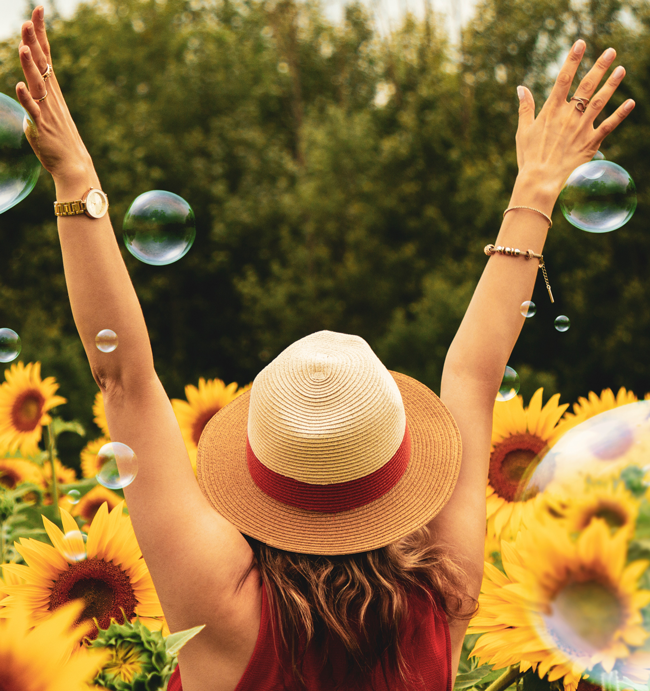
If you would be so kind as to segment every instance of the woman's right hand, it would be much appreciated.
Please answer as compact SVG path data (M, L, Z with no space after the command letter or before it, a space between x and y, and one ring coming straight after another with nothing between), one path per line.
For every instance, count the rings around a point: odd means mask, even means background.
M22 27L22 39L19 49L20 60L27 84L20 82L15 89L21 104L29 114L32 122L25 126L26 136L44 168L51 173L56 182L95 177L91 159L67 107L54 72L44 81L44 76L52 63L49 43L47 37L44 18L44 8L40 6L34 10L31 21L25 22Z

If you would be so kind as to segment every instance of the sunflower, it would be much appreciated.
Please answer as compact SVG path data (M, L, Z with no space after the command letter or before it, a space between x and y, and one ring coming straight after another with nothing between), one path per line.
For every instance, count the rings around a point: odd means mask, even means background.
M0 566L0 609L2 606L2 602L5 597L9 594L5 592L4 587L9 586L19 585L23 582L20 578L4 570L2 566Z
M26 609L17 609L10 619L0 620L0 683L3 691L89 691L89 685L108 657L107 651L88 651L82 655L70 655L71 650L78 647L82 638L91 628L90 624L80 627L74 625L83 608L83 603L69 603L51 615L49 619L35 628Z
M76 505L72 507L71 514L80 518L87 523L92 522L95 516L103 504L106 503L110 512L123 501L119 495L101 485L97 485L83 496Z
M81 459L81 466L82 476L86 478L91 478L96 476L103 464L98 459L98 452L105 444L110 443L110 438L106 437L101 437L87 443L80 455Z
M162 625L162 610L149 573L137 542L128 516L123 515L123 502L109 513L105 503L100 507L88 532L86 547L86 558L78 561L67 553L64 533L43 516L43 523L53 546L31 539L23 539L15 546L27 565L5 565L4 569L23 579L27 586L4 586L10 596L3 601L4 609L0 610L0 616L11 616L17 607L25 606L36 623L47 618L54 611L71 600L83 598L86 604L81 616L82 620L96 620L102 628L107 628L112 619L123 621L123 612L130 621L137 616L148 628L159 629ZM61 516L65 533L79 530L78 525L70 514L62 508ZM93 635L98 631L94 626Z
M595 519L602 519L608 525L611 530L623 530L630 538L635 529L640 506L640 501L626 488L624 483L613 480L603 483L585 482L583 491L576 493L575 486L569 490L559 491L545 495L544 500L550 514L556 519L563 521L569 532L574 533L582 531Z
M578 402L573 404L572 410L565 413L560 424L560 429L562 433L582 422L599 414L621 406L636 402L638 398L633 392L621 387L616 395L608 388L601 391L600 397L592 391L588 393L588 397L579 397Z
M92 409L95 417L93 419L102 432L104 437L110 438L110 434L106 417L105 409L102 392L97 392Z
M534 497L521 495L521 482L538 464L543 452L557 440L557 424L569 404L559 405L560 394L554 394L542 408L543 389L539 388L531 398L528 408L524 408L522 396L518 396L494 405L492 438L487 495L487 516L490 528L497 535L501 535L506 525L516 532L524 512L528 509Z
M623 530L612 534L606 522L595 518L575 540L558 522L540 522L520 531L514 543L502 541L502 560L505 573L487 563L478 614L470 624L469 633L480 634L472 654L498 668L518 664L522 672L534 668L540 677L553 681L563 678L565 690L574 691L584 673L598 665L606 672L611 672L616 662L630 656L630 648L642 645L648 636L643 626L641 609L650 603L650 591L638 589L638 580L648 567L648 561L635 561L627 565L627 536Z
M76 473L74 469L64 466L58 458L54 458L54 463L56 471L57 484L70 484L76 482ZM46 487L50 486L52 475L52 469L51 464L47 462L40 468L42 475L42 481Z
M38 485L42 485L42 471L40 467L31 461L19 458L0 458L0 486L9 489L15 489L19 484L26 483L32 483Z
M223 381L218 379L206 380L200 377L198 388L192 385L186 385L185 390L187 401L172 398L172 405L194 468L196 467L196 452L201 434L206 425L215 414L233 400L249 389L251 384L239 389L236 382L225 385Z
M53 408L66 402L65 398L54 394L59 387L53 376L41 381L40 372L40 362L24 364L20 362L11 366L10 370L5 370L5 382L0 385L0 443L11 451L19 449L24 456L36 455L42 434L42 427L50 423L51 419L47 412Z

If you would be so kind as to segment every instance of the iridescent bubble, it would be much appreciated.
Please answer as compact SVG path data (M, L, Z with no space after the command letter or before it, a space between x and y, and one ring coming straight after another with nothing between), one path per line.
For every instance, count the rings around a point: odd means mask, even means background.
M520 307L520 312L524 317L529 318L536 314L536 306L534 302L530 301L524 301Z
M570 321L568 317L564 315L559 315L554 321L554 325L556 330L560 332L566 332L570 327Z
M76 505L79 501L81 497L81 493L77 490L75 489L71 489L73 490L68 491L66 496L69 500L71 504Z
M0 94L0 214L22 201L33 189L39 177L41 166L26 137L24 128L29 125L26 112L18 102L4 94Z
M571 173L559 197L561 209L566 219L573 225L588 232L599 233L612 232L627 223L634 213L637 203L637 196L635 184L628 172L620 166L610 161L602 160L592 160L580 166Z
M131 448L124 444L119 442L110 442L99 449L97 458L100 469L96 476L97 481L103 486L112 490L119 489L123 489L131 484L135 478L138 470L137 459Z
M520 387L520 381L519 376L513 368L506 366L504 375L496 399L497 402L504 402L513 398L518 394Z
M63 537L63 554L70 562L79 562L87 558L86 547L87 535L79 530L74 530L66 533Z
M596 152L593 157L592 160L605 160L606 158L603 153L600 150Z
M539 618L532 616L530 621L538 621L537 634L548 644L550 656L557 650L587 676L590 682L604 689L647 689L650 676L650 657L638 648L639 642L650 639L650 562L646 559L650 524L650 399L617 407L592 417L565 432L523 479L517 500L534 497L526 523L517 537L517 550L532 536L536 536L532 544L544 552L544 561L531 566L539 581L546 593L540 605ZM608 672L600 663L607 651L616 670Z
M18 334L10 328L0 328L0 362L5 363L11 362L17 358L21 351L21 340Z
M194 213L189 205L182 197L166 191L154 190L145 193L136 198L125 215L123 226L125 244L130 253L142 262L152 265L166 265L177 261L187 253L193 244L196 234Z
M104 329L97 334L95 338L96 347L102 352L107 353L113 352L118 346L118 339L116 333L109 329Z

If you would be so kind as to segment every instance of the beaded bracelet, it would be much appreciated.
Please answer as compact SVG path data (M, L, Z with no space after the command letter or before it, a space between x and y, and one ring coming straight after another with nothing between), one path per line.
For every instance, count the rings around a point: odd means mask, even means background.
M539 267L542 271L546 286L551 302L554 303L554 299L549 281L543 256L542 254L538 254L529 249L524 251L518 249L500 246L496 246L492 244L487 244L484 249L484 253L489 256L497 253L509 256L519 257L521 256L528 260L534 258L538 259L539 263Z

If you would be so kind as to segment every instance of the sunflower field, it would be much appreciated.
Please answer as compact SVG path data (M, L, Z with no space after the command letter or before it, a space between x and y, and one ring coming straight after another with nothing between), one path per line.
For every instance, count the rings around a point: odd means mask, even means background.
M487 502L485 572L478 613L470 622L455 688L495 691L509 689L569 691L647 689L650 672L650 469L646 461L650 447L650 393L640 402L634 392L621 388L616 395L609 389L582 397L570 407L556 393L543 404L543 390L538 388L526 406L520 395L495 404ZM80 455L78 471L60 462L56 445L61 434L87 435L82 425L57 417L66 402L54 377L41 378L41 364L17 362L6 369L0 393L0 678L16 688L71 690L93 687L112 690L165 689L175 665L178 649L201 629L170 634L151 578L135 537L121 490L110 490L101 483L103 464L110 462L100 449L111 442L100 392L96 395L93 410L96 438L87 442ZM186 399L171 401L193 466L201 431L214 414L249 388L201 378L197 386L185 386Z

